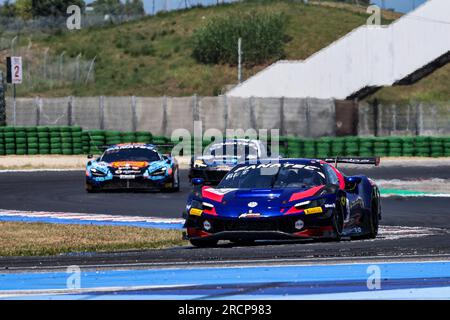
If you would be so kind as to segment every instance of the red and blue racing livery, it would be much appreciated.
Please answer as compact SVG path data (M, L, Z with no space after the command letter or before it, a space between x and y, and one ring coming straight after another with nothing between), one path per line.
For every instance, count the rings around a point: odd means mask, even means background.
M379 221L381 217L380 194L379 189L373 181L365 176L346 176L333 165L327 162L379 165L379 158L340 158L323 160L309 159L293 159L259 160L255 163L243 163L236 166L224 177L217 187L204 186L202 179L193 179L194 188L187 201L186 210L183 215L185 219L186 237L195 246L214 246L221 240L229 240L235 242L247 242L257 240L274 240L312 238L317 239L321 238L339 240L343 237L358 238L376 238L378 231Z

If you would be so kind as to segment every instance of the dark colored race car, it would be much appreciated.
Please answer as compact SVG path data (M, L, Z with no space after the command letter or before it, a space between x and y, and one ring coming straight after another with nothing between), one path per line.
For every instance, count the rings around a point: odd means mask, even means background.
M86 188L87 192L116 189L139 189L152 190L179 191L180 186L179 181L179 171L178 164L175 159L170 156L163 155L157 151L157 146L151 144L135 143L127 143L106 147L104 153L98 158L87 163L86 170Z
M250 160L255 160L267 157L266 146L260 140L246 139L229 139L214 143L209 145L202 156L192 157L190 165L189 178L191 181L195 178L202 178L207 185L217 185L222 179L236 164Z
M309 238L318 239L322 238L338 240L342 237L359 238L375 238L378 232L378 227L381 216L380 196L379 189L373 181L365 176L346 176L326 161L339 163L378 164L379 158L341 158L324 160L304 159L283 159L275 161L260 161L255 164L242 163L236 166L226 175L216 188L202 185L201 179L193 179L194 188L187 201L186 210L183 214L185 219L186 237L194 246L212 246L217 244L218 240L229 240L235 242L245 242L257 240L276 240Z

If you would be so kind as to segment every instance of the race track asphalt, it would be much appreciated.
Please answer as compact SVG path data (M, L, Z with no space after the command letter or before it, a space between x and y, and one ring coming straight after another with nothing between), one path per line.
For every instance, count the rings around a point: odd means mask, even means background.
M320 258L397 256L420 255L435 256L450 254L450 198L400 198L382 199L383 215L382 225L387 226L401 226L431 228L440 228L440 231L427 237L405 238L394 240L381 239L366 241L343 241L339 243L317 242L273 243L263 243L253 246L239 246L228 244L221 245L217 248L197 249L189 246L180 248L111 254L88 254L41 258L0 258L0 268L16 268L39 265L44 266L60 266L73 264L88 265L135 263L190 263L238 260L237 261L265 259L313 259ZM190 187L187 180L187 170L181 171L182 191L178 193L145 193L113 192L93 194L87 194L84 190L84 171L55 172L0 172L0 208L14 210L112 214L180 218ZM450 178L450 167L426 167L390 168L371 168L342 170L348 174L366 174L375 179L411 179Z

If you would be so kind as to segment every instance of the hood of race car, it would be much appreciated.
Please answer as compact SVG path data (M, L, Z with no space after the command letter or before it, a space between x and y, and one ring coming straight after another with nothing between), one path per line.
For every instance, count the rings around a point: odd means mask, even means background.
M206 187L202 188L202 195L203 203L206 203L204 213L228 217L238 218L249 217L272 217L285 215L295 204L310 198L314 198L316 194L322 190L323 186L307 188L268 189L218 189ZM209 205L213 205L213 209L209 209Z

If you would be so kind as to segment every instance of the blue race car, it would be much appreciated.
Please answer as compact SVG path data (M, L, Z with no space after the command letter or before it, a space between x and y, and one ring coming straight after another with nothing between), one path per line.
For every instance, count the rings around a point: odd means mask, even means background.
M321 238L339 240L343 237L358 238L376 238L378 231L378 227L381 216L380 195L379 190L373 181L365 176L346 176L328 162L378 165L379 158L340 158L323 160L307 159L281 159L239 164L226 175L216 188L202 185L202 179L193 179L194 189L188 199L184 215L186 232L185 237L195 246L215 246L219 240L229 240L235 242L251 242L255 240L274 240L312 238L317 239Z
M179 180L179 171L178 164L175 159L170 156L160 154L157 150L157 146L151 144L135 143L126 143L107 147L102 155L98 158L87 163L86 170L86 191L91 192L115 189L141 189L150 190L179 191L180 187Z

